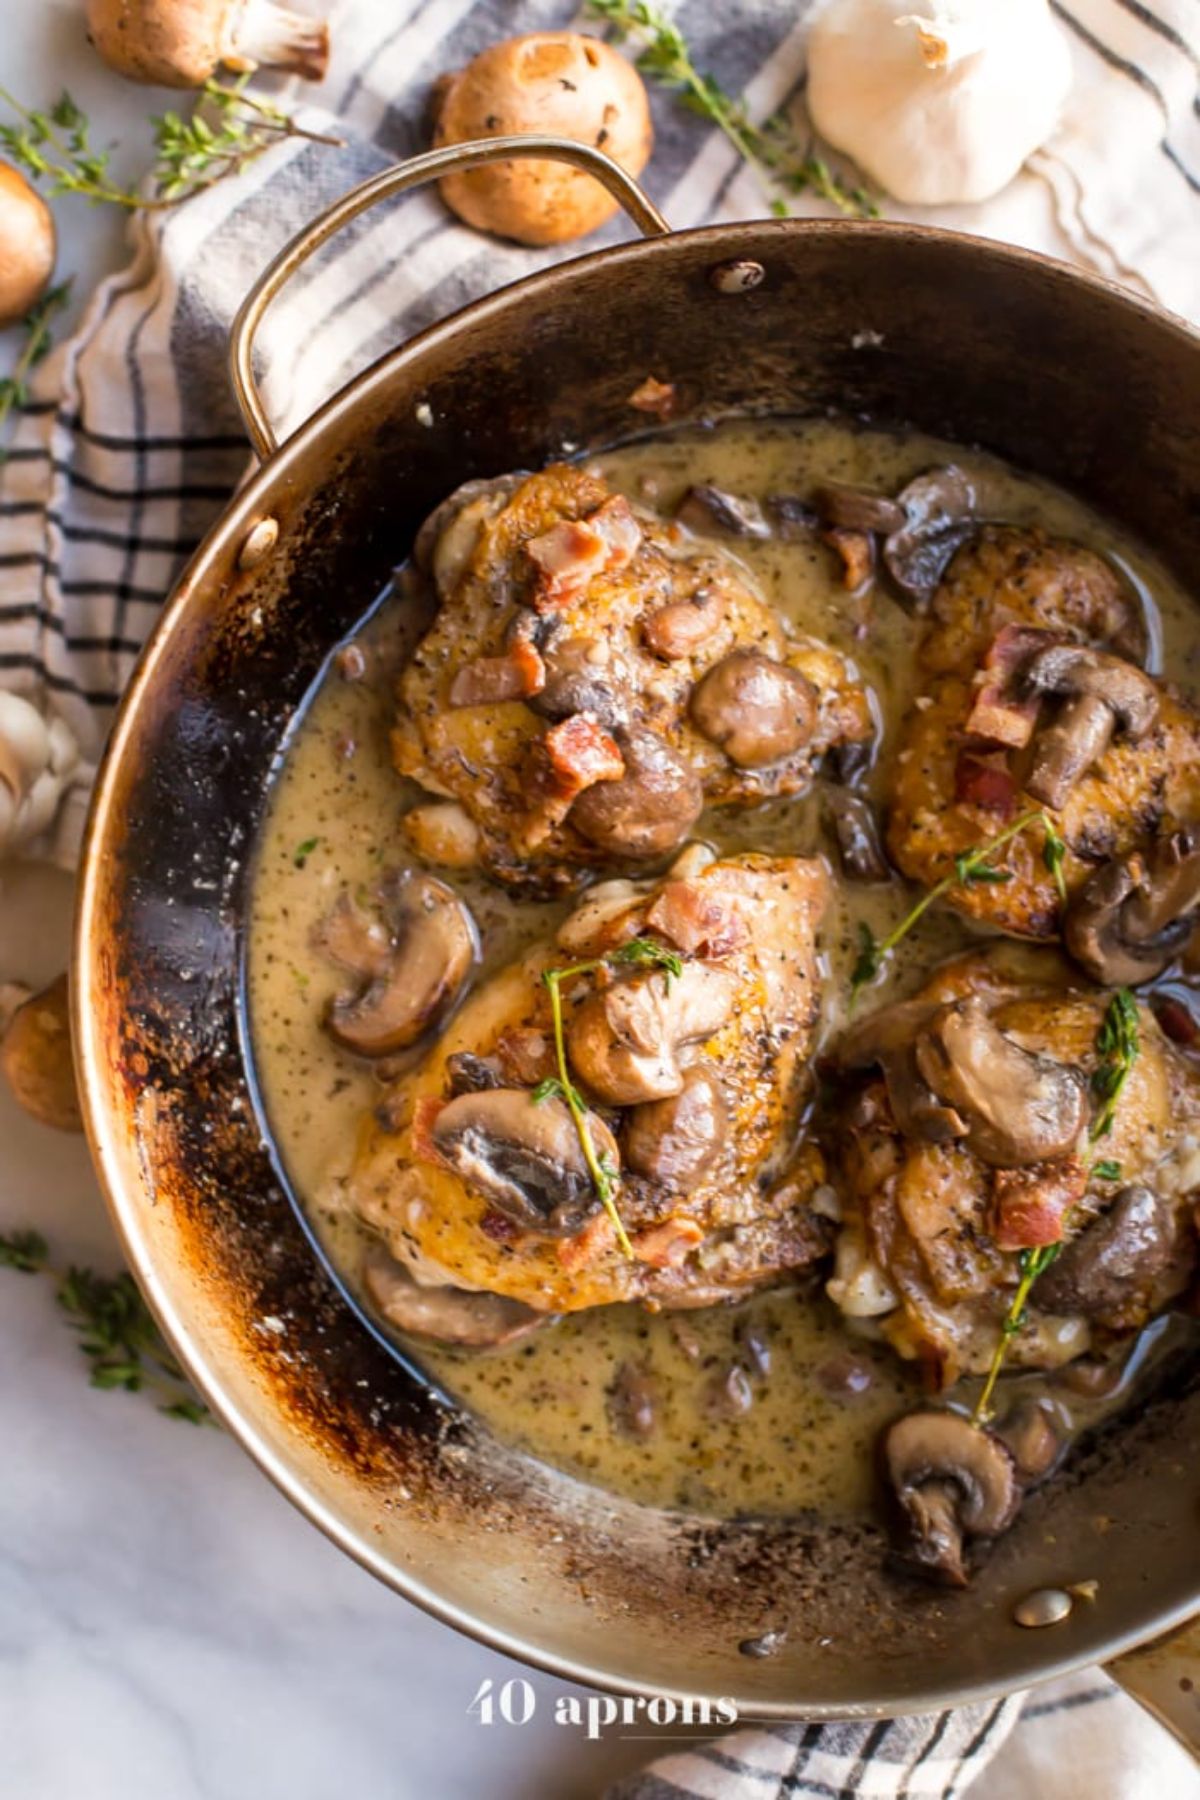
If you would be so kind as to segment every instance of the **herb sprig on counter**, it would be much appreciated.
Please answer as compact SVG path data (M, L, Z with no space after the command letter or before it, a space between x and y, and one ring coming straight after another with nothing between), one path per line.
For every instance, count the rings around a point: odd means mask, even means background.
M72 282L68 280L49 289L35 304L20 323L20 328L25 334L24 343L9 374L0 379L0 434L4 431L13 411L24 406L28 399L28 383L33 370L42 362L52 346L52 319L67 305ZM4 446L0 443L0 464L7 454Z
M797 133L786 117L777 113L760 125L751 120L744 102L729 95L712 75L699 71L682 31L661 9L642 0L587 0L585 14L612 26L620 37L633 39L642 46L635 62L642 75L679 95L684 106L715 124L760 179L771 200L771 210L778 216L788 216L791 209L778 190L793 194L813 192L851 217L877 218L879 206L866 187L844 183Z
M155 1392L160 1400L159 1410L170 1417L194 1424L217 1424L214 1416L189 1388L184 1373L166 1343L130 1273L123 1272L113 1277L100 1276L90 1269L71 1266L64 1271L53 1267L46 1239L32 1230L0 1235L0 1265L24 1274L45 1274L55 1282L57 1300L80 1343L91 1369L91 1385L97 1388Z
M128 210L162 210L235 174L282 137L295 136L339 147L343 140L305 129L288 113L245 91L248 74L230 83L210 79L198 91L197 107L188 119L173 111L151 119L155 157L148 194L120 184L110 172L110 153L93 145L89 121L66 90L49 110L29 109L0 86L0 102L16 116L17 123L0 125L0 145L16 164L55 195L77 194L94 204L113 204Z
M1096 1036L1095 1048L1101 1059L1091 1079L1092 1091L1102 1105L1088 1132L1092 1143L1112 1132L1117 1104L1140 1052L1137 1005L1129 989L1121 988L1111 996ZM971 1417L976 1424L985 1423L991 1415L991 1398L1011 1341L1024 1323L1029 1294L1038 1277L1053 1264L1065 1246L1064 1238L1055 1243L1022 1250L1018 1260L1020 1278L1001 1331L984 1387ZM1120 1179L1121 1165L1112 1159L1097 1161L1089 1173L1102 1181Z
M683 964L680 955L649 939L635 938L606 956L544 971L542 978L550 997L557 1075L546 1079L533 1090L533 1102L540 1104L553 1097L562 1099L569 1109L593 1186L609 1217L623 1253L632 1260L635 1255L616 1203L620 1177L611 1160L598 1154L589 1128L587 1107L571 1079L565 1037L562 998L562 983L605 967L639 966L663 969L668 984L682 973Z
M1051 819L1041 808L1028 811L994 837L955 856L953 872L932 886L883 940L877 940L866 921L859 923L860 951L851 976L851 1002L861 989L878 975L886 958L934 903L955 888L1008 883L1012 873L992 866L996 853L1018 835L1034 825L1041 825L1044 835L1042 861L1053 878L1060 899L1065 905L1067 894L1062 868L1066 846Z

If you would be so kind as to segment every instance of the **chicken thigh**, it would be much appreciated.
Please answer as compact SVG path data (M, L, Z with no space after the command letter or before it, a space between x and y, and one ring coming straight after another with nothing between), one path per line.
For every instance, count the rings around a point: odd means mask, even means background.
M533 1317L633 1299L674 1307L705 1305L787 1277L827 1251L827 1224L809 1205L824 1168L814 1145L792 1152L810 1084L806 1058L819 1004L815 930L826 902L828 879L820 862L748 854L711 862L694 846L658 882L608 882L591 891L556 936L491 977L469 998L417 1071L401 1080L366 1126L350 1181L350 1202L400 1267L424 1290L454 1288L506 1298ZM623 1249L559 1079L550 971L556 970L564 1047L596 1164L603 1172L630 1249Z
M867 739L873 728L867 694L848 661L816 639L794 634L759 594L748 570L722 547L635 509L595 474L561 464L529 477L470 484L435 512L418 540L416 555L436 589L440 610L400 678L393 751L397 767L439 800L408 814L409 839L426 859L480 865L496 878L542 893L575 886L587 867L659 860L684 843L704 805L746 804L806 789L822 756L833 746Z

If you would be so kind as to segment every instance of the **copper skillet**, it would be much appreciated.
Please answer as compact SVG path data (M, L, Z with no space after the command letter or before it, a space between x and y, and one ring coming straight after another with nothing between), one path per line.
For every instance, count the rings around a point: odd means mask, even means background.
M629 436L628 395L649 372L676 384L688 414L849 412L978 443L1072 488L1146 537L1187 580L1200 508L1200 336L1117 287L1016 249L908 225L770 220L673 234L639 188L601 153L565 141L527 138L456 147L387 171L341 199L282 252L247 298L232 332L232 380L262 468L229 507L183 574L132 680L98 782L84 860L74 982L79 1070L93 1154L134 1271L197 1384L266 1473L331 1538L399 1592L498 1649L574 1679L625 1692L733 1697L744 1715L811 1718L893 1714L993 1695L1117 1654L1181 1626L1200 1609L1200 1383L1190 1365L1172 1369L1156 1402L1077 1453L1065 1473L1032 1500L968 1592L950 1595L901 1586L884 1573L881 1532L806 1518L715 1523L611 1501L508 1451L440 1401L364 1325L313 1252L255 1120L240 994L240 950L254 837L284 734L324 658L378 590L424 514L457 483ZM254 384L252 342L264 309L301 262L364 208L454 169L512 155L559 155L603 180L643 232L643 241L586 256L480 301L381 359L279 447ZM1152 1703L1200 1740L1200 1668L1186 1687L1178 1643L1113 1667ZM1051 1630L1021 1630L1012 1607L1035 1588L1096 1580L1097 1594ZM777 1657L749 1661L737 1645L772 1628L787 1634Z

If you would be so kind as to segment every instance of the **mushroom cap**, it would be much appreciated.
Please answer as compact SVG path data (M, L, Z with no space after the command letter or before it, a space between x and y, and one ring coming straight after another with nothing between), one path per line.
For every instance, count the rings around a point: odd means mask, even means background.
M966 1145L982 1160L995 1167L1012 1168L1048 1161L1071 1153L1088 1118L1088 1087L1082 1072L1046 1056L1025 1050L997 1027L977 999L968 999L938 1009L916 1041L917 1068L932 1088L964 1117Z
M905 486L895 500L903 512L903 522L888 533L883 546L883 561L900 592L920 609L927 607L950 559L974 528L975 493L965 473L951 464L922 473Z
M1179 832L1159 842L1147 858L1135 853L1102 865L1073 898L1064 921L1064 941L1071 956L1090 977L1105 986L1135 986L1160 974L1190 937L1200 902L1200 845L1190 833Z
M616 780L597 782L583 791L570 809L569 822L590 842L616 855L639 859L660 857L675 848L688 834L703 810L703 789L699 777L683 758L656 734L639 727L618 728L615 734L626 772Z
M551 1321L554 1315L537 1311L517 1300L495 1294L453 1287L422 1285L380 1245L369 1248L362 1265L362 1276L369 1298L389 1323L404 1331L439 1342L477 1349L492 1348L519 1340Z
M463 1182L523 1228L550 1237L573 1237L601 1207L574 1120L565 1102L554 1096L538 1102L526 1088L492 1088L464 1093L449 1101L439 1112L430 1135L435 1151ZM585 1116L597 1159L616 1168L620 1162L614 1138L604 1122L591 1112Z
M326 1030L345 1048L364 1056L384 1056L411 1045L444 1016L458 996L477 957L478 939L470 912L450 887L429 875L414 871L385 876L380 886L383 929L373 929L361 913L353 917L353 902L341 898L322 928L322 940L330 955L364 979L365 987L334 999L326 1016Z
M887 1482L901 1510L906 1525L908 1556L925 1572L956 1586L966 1583L962 1541L967 1535L993 1537L1010 1527L1020 1505L1021 1493L1012 1454L998 1436L959 1414L930 1408L906 1414L887 1428L882 1441L882 1456Z
M631 1111L623 1140L626 1166L668 1190L685 1190L692 1180L710 1167L723 1148L728 1132L728 1109L719 1078L713 1070L699 1063L686 1070L678 1094L637 1106Z
M41 1124L63 1131L80 1131L84 1128L74 1074L67 975L63 974L46 989L17 1005L0 1038L0 1069L20 1106Z
M6 162L0 162L0 326L8 326L22 319L45 291L53 271L56 254L56 230L52 213L45 201L19 171Z
M814 686L798 671L755 650L735 650L713 665L693 690L689 708L694 725L740 767L765 767L803 748L811 739L818 721L818 697Z
M631 62L599 39L572 32L534 33L492 45L446 81L436 99L435 144L444 145L497 136L544 133L572 138L603 150L636 177L651 155L653 132L645 86ZM565 164L536 160L501 162L445 178L440 185L445 204L470 226L527 244L546 245L586 236L616 212L618 203L594 178Z
M661 969L641 970L589 995L574 1012L567 1032L571 1062L581 1081L602 1101L615 1106L637 1105L678 1095L685 1084L677 1053L682 1047L713 1036L730 1017L737 982L731 972L690 960L676 977Z

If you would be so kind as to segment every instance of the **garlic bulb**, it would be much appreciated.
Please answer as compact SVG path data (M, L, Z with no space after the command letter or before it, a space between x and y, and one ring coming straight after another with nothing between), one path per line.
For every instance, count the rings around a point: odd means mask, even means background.
M1071 81L1070 51L1046 0L919 0L915 11L912 0L830 0L811 25L807 102L814 126L829 143L851 157L870 178L903 204L932 205L980 202L999 192L1054 131Z
M37 838L52 824L64 791L80 759L78 745L68 727L59 719L46 719L28 699L0 691L0 858Z

